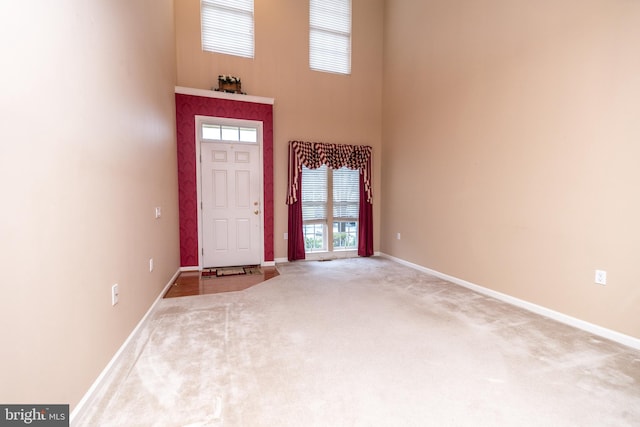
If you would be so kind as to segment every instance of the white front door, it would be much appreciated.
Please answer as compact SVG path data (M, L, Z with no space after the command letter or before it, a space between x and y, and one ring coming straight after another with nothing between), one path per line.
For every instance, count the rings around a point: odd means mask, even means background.
M202 267L216 267L260 264L262 256L261 243L261 204L260 154L258 144L210 142L203 142L201 144L202 246Z

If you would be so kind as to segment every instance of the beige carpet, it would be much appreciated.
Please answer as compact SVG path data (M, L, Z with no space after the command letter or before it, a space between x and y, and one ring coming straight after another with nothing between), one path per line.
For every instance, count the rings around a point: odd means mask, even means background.
M241 292L168 299L163 299L112 374L73 425L78 426L551 426L640 426L640 352L627 348L497 301L385 259L361 258L323 262L298 262L279 266L280 276Z

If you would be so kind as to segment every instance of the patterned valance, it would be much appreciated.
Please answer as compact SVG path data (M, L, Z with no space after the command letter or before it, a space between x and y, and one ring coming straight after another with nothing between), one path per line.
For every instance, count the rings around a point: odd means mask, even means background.
M371 162L372 146L345 145L325 143L294 141L289 141L289 155L290 159L289 170L289 187L287 199L287 204L294 204L297 200L296 196L299 183L298 181L303 165L311 169L316 169L324 164L333 169L338 169L344 167L351 169L357 169L363 177L365 189L367 196L367 202L372 203L371 176Z

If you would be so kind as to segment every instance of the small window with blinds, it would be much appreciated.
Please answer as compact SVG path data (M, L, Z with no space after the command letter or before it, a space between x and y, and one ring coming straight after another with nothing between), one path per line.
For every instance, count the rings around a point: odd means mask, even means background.
M211 52L226 54L250 58L254 58L254 0L201 0L201 24L202 46L203 50Z
M357 249L358 236L357 236L359 212L359 171L346 168L335 170L330 169L325 165L316 169L302 168L302 206L303 232L305 244L306 253Z
M345 74L351 74L351 0L310 0L310 14L309 55L310 66L312 70Z

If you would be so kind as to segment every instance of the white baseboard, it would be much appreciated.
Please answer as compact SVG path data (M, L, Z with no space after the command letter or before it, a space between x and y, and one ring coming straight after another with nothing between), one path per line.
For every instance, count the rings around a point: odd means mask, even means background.
M175 281L182 269L178 269L163 289L150 307L109 362L71 413L69 419L71 425L73 425L74 420L81 412L86 404L100 385L112 368L116 363L130 342L144 324L155 307Z
M429 274L480 293L549 318L607 339L635 349L640 350L640 339L614 331L550 309L521 299L489 289L484 287L449 275L382 253L381 252L380 256L394 261L404 265Z
M287 263L289 262L288 258L276 258L275 261L275 263ZM375 256L381 256L383 255L379 252L375 252L374 255ZM314 259L309 259L312 260Z
M274 267L276 265L276 261L265 261L261 263L261 266L266 267Z
M198 266L187 266L185 267L180 267L179 272L185 272L200 271L200 267Z

